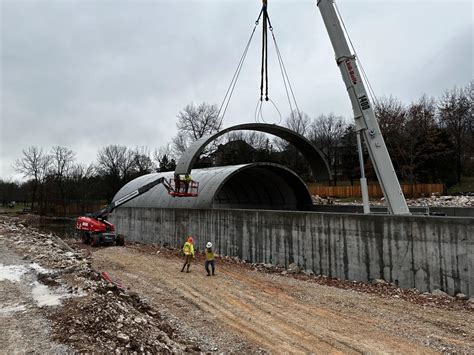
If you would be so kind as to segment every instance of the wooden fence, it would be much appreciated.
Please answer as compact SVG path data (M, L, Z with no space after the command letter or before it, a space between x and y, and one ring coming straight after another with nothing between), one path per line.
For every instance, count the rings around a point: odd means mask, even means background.
M318 195L321 197L338 197L342 198L347 197L361 197L361 190L360 185L348 186L319 186L313 183L308 183L308 189L312 195ZM405 197L414 197L429 196L433 193L444 194L445 189L443 184L402 184L401 186ZM369 197L378 198L383 196L382 190L378 184L371 185L368 185L368 189Z

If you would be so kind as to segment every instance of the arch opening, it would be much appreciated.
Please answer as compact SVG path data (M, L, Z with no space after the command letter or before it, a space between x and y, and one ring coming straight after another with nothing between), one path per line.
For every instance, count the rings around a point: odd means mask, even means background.
M217 192L213 200L212 207L217 208L258 209L285 210L307 210L311 209L311 199L305 185L296 175L289 171L273 166L257 167L247 169L228 178Z
M308 140L303 136L287 128L271 124L249 123L229 127L214 134L204 136L193 143L183 154L178 161L175 171L175 175L184 175L190 173L193 165L208 144L225 134L232 131L245 130L252 130L271 134L276 136L289 142L304 156L308 163L315 180L331 180L331 173L327 162L320 151Z

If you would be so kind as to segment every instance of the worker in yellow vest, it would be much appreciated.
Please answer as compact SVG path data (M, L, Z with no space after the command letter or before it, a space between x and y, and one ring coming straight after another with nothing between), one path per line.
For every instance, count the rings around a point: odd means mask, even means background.
M185 193L188 193L189 189L189 187L192 181L192 177L188 174L185 175L183 180Z
M215 276L215 266L214 253L212 247L213 246L211 242L208 242L206 245L205 254L206 258L205 263L205 268L207 272L207 276L211 276L210 270L209 269L209 265L211 265L212 272L212 276Z
M187 269L186 272L189 272L191 262L194 257L195 251L194 253L193 238L189 236L183 247L183 252L185 256L185 262L180 272L183 272L187 265Z

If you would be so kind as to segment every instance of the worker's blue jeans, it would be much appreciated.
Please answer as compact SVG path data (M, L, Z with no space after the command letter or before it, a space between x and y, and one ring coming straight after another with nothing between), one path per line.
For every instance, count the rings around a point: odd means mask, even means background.
M213 260L206 260L205 263L205 268L207 272L208 275L210 275L209 264L211 265L212 273L213 276L215 272L215 261Z

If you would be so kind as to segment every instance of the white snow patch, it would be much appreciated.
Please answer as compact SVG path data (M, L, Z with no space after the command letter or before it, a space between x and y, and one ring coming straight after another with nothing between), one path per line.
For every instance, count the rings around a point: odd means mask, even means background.
M60 304L60 298L67 296L53 293L46 285L43 285L36 281L33 283L32 294L33 298L37 303L39 307L46 306L52 306Z
M19 282L22 275L23 275L28 271L26 267L22 265L4 265L0 263L0 281L7 280L15 282Z
M32 269L38 272L39 273L47 274L51 273L51 271L44 268L38 264L33 262L28 266Z

